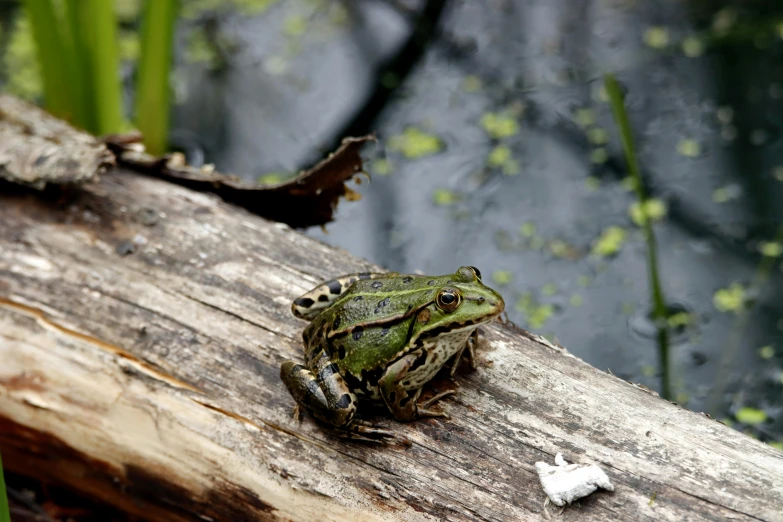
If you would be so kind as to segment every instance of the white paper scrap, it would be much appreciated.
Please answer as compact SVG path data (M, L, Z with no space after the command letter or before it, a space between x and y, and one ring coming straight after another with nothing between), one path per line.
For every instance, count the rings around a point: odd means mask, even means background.
M555 458L555 467L544 462L536 462L535 466L542 486L549 499L556 505L561 506L593 493L599 487L614 492L614 487L603 470L594 464L587 465L569 464L563 459L562 454L558 453Z

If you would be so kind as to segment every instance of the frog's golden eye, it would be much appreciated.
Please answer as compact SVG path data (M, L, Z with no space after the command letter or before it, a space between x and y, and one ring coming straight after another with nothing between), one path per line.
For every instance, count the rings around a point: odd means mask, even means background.
M473 271L479 281L482 279L481 273L479 269L473 266L469 266L468 268Z
M451 312L457 309L461 303L461 295L456 289L446 288L439 291L436 299L436 303L439 308L446 312Z

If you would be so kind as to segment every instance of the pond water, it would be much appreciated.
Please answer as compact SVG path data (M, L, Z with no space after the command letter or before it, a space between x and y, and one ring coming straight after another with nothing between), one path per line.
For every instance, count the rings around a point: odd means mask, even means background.
M378 143L364 151L372 181L358 187L362 200L341 203L334 223L305 233L395 271L443 274L465 264L480 267L486 281L504 295L510 320L558 342L594 366L661 391L661 369L657 327L668 328L672 400L696 411L705 411L783 449L783 303L781 299L783 239L783 143L780 132L783 103L783 6L773 1L744 2L597 0L462 0L329 2L317 0L186 2L179 27L172 140L194 162L215 163L218 170L265 181L278 179L316 162L346 134L377 133ZM646 192L652 199L641 209L631 183L602 79L610 72L622 83ZM663 325L651 321L648 245L638 224L640 214L654 220L660 280L671 313Z

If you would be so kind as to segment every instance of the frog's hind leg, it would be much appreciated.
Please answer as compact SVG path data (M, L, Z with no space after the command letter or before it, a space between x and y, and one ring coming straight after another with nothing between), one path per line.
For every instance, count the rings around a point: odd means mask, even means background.
M382 277L387 277L395 274L385 273L376 273L365 272L345 275L323 283L294 300L292 307L292 314L299 318L311 320L323 310L327 308L336 300L347 291L348 288L355 282L361 279L376 279Z
M315 355L315 362L313 370L293 361L285 361L281 366L280 376L296 403L316 418L339 429L343 429L350 425L357 408L358 400L356 395L352 393L336 367L323 352Z

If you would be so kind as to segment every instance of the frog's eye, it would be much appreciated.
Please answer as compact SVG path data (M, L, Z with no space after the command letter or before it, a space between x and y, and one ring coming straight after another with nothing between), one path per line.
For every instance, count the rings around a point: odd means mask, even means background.
M471 266L468 267L468 268L473 271L479 281L482 279L481 273L479 269L475 267Z
M461 295L457 290L450 288L446 288L439 291L436 299L436 303L439 308L446 312L454 311L461 304Z

